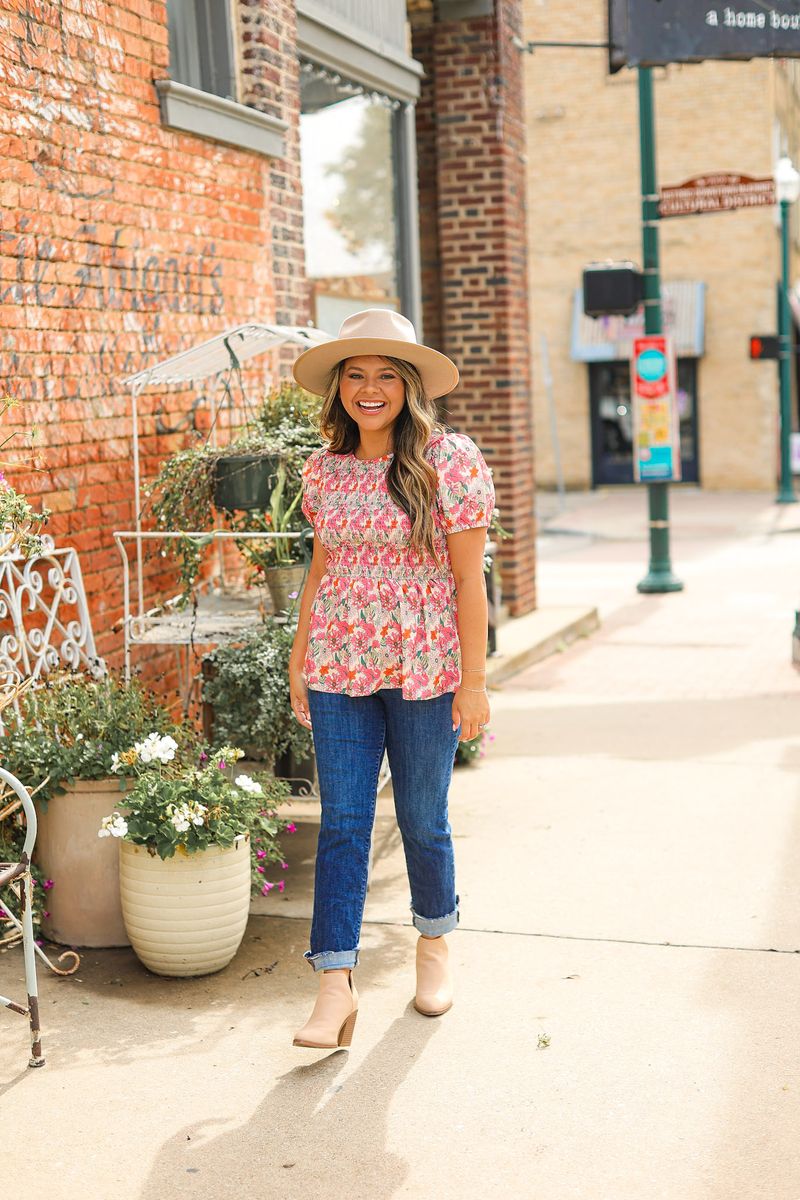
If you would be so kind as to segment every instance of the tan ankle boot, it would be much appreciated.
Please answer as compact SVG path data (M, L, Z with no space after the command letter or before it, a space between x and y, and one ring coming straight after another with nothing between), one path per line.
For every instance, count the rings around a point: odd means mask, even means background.
M422 1014L433 1017L441 1015L451 1008L453 1001L453 991L449 965L448 949L444 936L429 938L420 935L417 945L416 962L417 984L415 1000L415 1009Z
M332 970L320 972L319 993L311 1017L303 1028L294 1036L293 1045L303 1047L327 1049L350 1046L358 1010L358 995L352 979L352 970Z

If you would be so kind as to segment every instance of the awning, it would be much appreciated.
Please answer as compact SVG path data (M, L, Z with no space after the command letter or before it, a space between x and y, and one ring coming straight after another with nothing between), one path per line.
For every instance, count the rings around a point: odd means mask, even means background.
M572 323L571 356L574 361L593 362L624 360L630 357L632 339L644 334L644 317L643 308L631 317L603 317L594 319L584 315L582 287L575 290ZM697 281L671 281L662 284L662 312L664 332L674 337L677 356L682 357L701 357L704 351L705 283Z
M200 381L242 364L254 356L288 342L298 344L303 350L330 340L332 336L319 329L308 326L288 326L251 322L232 327L175 355L151 365L121 381L135 393L155 385L171 385Z

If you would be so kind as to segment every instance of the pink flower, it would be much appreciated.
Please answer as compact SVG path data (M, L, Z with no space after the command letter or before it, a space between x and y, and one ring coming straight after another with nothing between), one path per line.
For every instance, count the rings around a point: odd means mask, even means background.
M54 881L50 879L46 879L43 884L44 889L48 891L54 887Z
M43 918L48 919L50 916L50 912L45 910L44 912L43 910Z
M296 825L291 822L286 826L286 832L291 833L296 833Z
M226 763L224 760L220 760L218 764L218 768L221 770L225 770L226 768Z
M285 881L281 879L277 885L279 892L283 893L285 889Z
M265 873L265 869L264 866L258 865L257 865L256 869L258 873L263 874Z
M287 870L288 868L288 863L284 861L282 861L280 865L283 870Z
M262 850L257 851L257 858L261 860L265 858L266 856L266 851L262 849Z
M267 895L269 892L275 885L271 882L265 881L262 887L261 891L263 895Z

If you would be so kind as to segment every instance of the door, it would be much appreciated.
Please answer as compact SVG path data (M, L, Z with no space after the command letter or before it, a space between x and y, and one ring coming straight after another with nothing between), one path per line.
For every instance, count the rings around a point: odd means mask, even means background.
M589 364L592 471L593 487L633 483L633 426L631 402L630 367L627 361ZM697 359L685 358L677 361L678 410L679 416L683 482L699 483L699 460L697 406Z

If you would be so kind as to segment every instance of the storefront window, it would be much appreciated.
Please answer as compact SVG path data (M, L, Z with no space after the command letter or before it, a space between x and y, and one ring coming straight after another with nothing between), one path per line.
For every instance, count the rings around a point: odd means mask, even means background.
M397 101L373 93L367 94L361 86L310 62L301 64L301 153L307 275L312 292L312 314L317 326L335 335L344 317L367 306L402 310L404 265L399 252L396 175Z
M590 385L593 479L594 486L633 483L633 446L630 375L630 364L625 361L590 364ZM677 368L678 407L680 426L682 477L684 482L699 482L697 427L697 360L693 358L678 359Z

